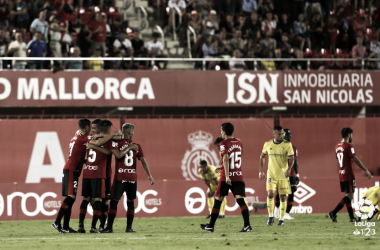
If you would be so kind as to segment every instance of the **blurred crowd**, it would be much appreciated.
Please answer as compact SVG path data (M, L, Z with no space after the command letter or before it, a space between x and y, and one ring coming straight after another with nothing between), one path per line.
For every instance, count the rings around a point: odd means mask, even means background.
M366 59L380 57L380 45L378 37L380 29L380 0L200 0L148 0L151 7L162 8L167 34L176 32L190 38L193 57L208 58L230 58L229 62L213 61L206 64L208 69L216 68L238 70L259 68L267 70L288 69L306 69L306 61L266 60L255 63L244 58L327 58L324 62L311 64L312 68L320 69L349 68L367 68L380 69L380 63L372 62ZM74 60L66 61L55 61L51 66L50 61L12 60L2 60L2 69L48 69L53 67L59 69L91 69L95 70L110 69L147 69L152 67L151 62L114 60L104 62L103 57L135 58L140 57L166 57L164 45L159 33L153 33L149 41L142 40L139 30L130 27L125 15L115 8L115 0L0 0L0 57L94 57L100 59L91 61ZM342 62L331 62L328 58L355 58L354 63ZM166 61L156 67L166 68ZM190 26L195 33L186 33Z

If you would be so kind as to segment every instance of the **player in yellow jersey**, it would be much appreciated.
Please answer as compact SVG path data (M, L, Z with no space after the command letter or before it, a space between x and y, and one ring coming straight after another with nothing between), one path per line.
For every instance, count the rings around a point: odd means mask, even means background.
M274 196L277 186L280 197L280 217L278 225L283 227L286 207L286 194L292 194L288 178L294 163L294 154L291 142L284 140L284 131L281 126L275 126L273 131L274 139L268 141L264 144L260 159L259 177L261 181L266 176L263 170L266 155L268 155L267 186L267 191L268 193L267 202L269 218L267 224L268 226L272 226L274 222L273 211L274 213ZM289 158L289 164L287 163Z
M371 201L371 202L375 208L373 215L367 220L371 220L378 212L380 208L380 187L374 186L367 190L366 194L365 192L362 199L365 201L367 200ZM379 214L376 219L376 220L380 220L380 214Z
M210 213L206 218L210 218L211 217L211 213L214 205L214 196L217 189L220 173L219 171L215 172L217 168L211 165L208 165L207 161L203 160L201 160L199 166L198 173L200 174L202 181L203 179L208 187L207 193L207 197L208 205ZM221 204L220 213L218 217L219 218L225 218L225 214L226 196Z

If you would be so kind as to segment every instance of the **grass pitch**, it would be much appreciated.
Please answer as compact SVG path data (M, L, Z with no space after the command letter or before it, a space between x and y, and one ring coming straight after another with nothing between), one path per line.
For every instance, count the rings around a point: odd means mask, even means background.
M209 233L200 229L199 224L209 222L203 217L136 218L133 227L138 233L129 234L125 233L126 219L118 218L115 222L113 234L59 234L50 226L53 221L12 221L0 222L0 249L64 249L68 250L81 249L151 249L205 249L209 250L216 249L380 249L380 221L375 222L375 226L370 227L370 236L364 236L368 231L365 226L356 226L348 221L348 214L338 214L338 223L333 223L324 214L302 215L293 215L295 219L290 221L286 219L284 227L277 226L278 219L274 219L276 224L270 227L266 226L267 216L263 215L252 215L250 219L253 231L249 233L237 233L243 226L242 216L228 216L224 219L217 219L214 233ZM76 229L77 219L71 220L71 226ZM88 218L85 223L87 232L91 222ZM359 235L352 234L358 228Z

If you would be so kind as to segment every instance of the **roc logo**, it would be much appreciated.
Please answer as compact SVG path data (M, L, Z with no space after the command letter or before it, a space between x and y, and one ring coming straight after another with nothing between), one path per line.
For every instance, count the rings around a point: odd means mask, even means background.
M300 181L298 187L297 185L297 190L294 194L294 201L300 204L302 203L314 195L315 195L316 191L308 186L304 183Z
M210 164L214 166L218 166L219 162L219 157L217 153L209 148L213 141L213 136L209 133L200 130L192 133L188 135L188 142L191 144L192 148L191 150L187 150L182 160L182 164L181 168L183 172L183 176L184 176L186 180L190 181L191 180L196 180L200 177L198 173L198 165L201 160L206 160Z

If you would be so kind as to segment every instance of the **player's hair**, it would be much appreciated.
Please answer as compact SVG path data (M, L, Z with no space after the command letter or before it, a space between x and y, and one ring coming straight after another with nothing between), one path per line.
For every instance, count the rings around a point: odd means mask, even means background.
M217 144L219 145L221 141L222 142L224 139L221 137L217 137L214 142L214 145Z
M85 129L87 125L88 126L91 126L91 121L87 119L83 118L84 119L80 119L78 122L79 128L81 129Z
M274 131L281 131L283 129L282 126L274 126L273 132Z
M124 125L123 123L122 129L123 131L129 129L133 129L136 127L134 125L129 123L125 123Z
M201 160L199 164L202 165L208 165L207 161L205 160Z
M234 130L234 128L233 124L232 124L228 122L229 123L223 123L221 127L223 129L221 130L225 132L227 136L231 136L233 134Z
M102 120L100 124L100 128L101 132L107 132L108 129L111 128L112 124L112 122L108 120Z
M341 130L341 134L342 138L346 138L348 135L353 133L353 130L349 127L345 127Z
M102 121L101 119L94 119L96 120L92 121L92 125L93 124L100 126L100 125Z

